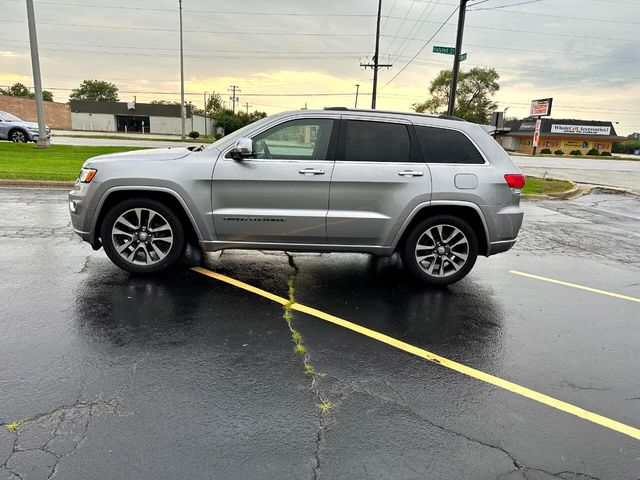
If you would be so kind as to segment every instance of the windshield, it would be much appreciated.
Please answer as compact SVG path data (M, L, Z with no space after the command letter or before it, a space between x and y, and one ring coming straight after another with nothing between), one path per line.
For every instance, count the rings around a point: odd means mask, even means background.
M220 143L242 137L244 133L254 127L255 127L256 122L253 122L225 136L206 147L207 149L212 148L216 148Z
M23 121L17 117L6 112L0 112L0 120L6 121L8 122Z

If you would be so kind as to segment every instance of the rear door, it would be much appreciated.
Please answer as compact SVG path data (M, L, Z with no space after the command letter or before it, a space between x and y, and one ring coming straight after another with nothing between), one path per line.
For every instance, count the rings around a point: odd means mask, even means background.
M378 117L346 116L342 118L335 164L331 185L327 223L328 243L355 245L390 245L405 218L419 203L430 201L431 189L431 178L429 169L423 159L411 123L400 119L382 120Z
M287 120L252 137L254 156L235 161L227 155L216 163L213 176L212 199L214 224L218 240L238 242L297 243L311 244L326 243L326 219L329 197L329 186L334 164L335 144L334 119L328 118L303 118Z

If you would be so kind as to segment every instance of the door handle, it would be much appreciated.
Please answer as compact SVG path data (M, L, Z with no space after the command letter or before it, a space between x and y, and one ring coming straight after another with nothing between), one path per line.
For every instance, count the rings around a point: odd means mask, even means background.
M398 175L403 176L408 176L415 177L422 176L425 174L421 171L409 170L405 170L398 172Z
M300 169L299 172L300 174L309 175L324 175L326 171L319 169L310 168Z

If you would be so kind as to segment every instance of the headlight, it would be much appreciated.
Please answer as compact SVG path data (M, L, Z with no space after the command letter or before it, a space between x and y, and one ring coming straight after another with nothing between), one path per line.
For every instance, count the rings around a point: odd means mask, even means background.
M37 127L27 127L27 130L34 132L38 132L39 130L39 128Z
M94 177L97 172L97 170L96 169L88 168L82 168L80 172L79 179L80 183L89 183Z

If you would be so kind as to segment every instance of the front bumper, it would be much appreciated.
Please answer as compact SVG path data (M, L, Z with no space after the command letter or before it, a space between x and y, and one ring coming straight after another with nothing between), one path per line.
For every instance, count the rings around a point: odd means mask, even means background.
M40 138L39 134L38 132L34 132L28 131L29 137L30 135L30 140L34 142L38 141ZM50 132L47 132L46 138L50 140L51 136Z
M76 182L75 187L68 193L68 204L73 230L78 235L85 241L91 244L93 248L97 250L102 246L99 240L94 238L91 231L91 222L93 217L90 202L93 190L89 190L91 184Z

